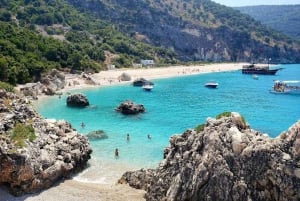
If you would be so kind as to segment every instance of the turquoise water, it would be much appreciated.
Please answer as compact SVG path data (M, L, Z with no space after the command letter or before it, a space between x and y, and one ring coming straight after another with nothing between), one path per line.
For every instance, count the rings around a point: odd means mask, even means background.
M109 137L105 140L91 141L93 152L90 168L76 178L80 180L105 183L114 182L125 170L156 167L162 158L164 147L168 146L170 136L183 133L186 129L195 127L205 122L207 117L213 117L225 111L236 111L243 115L252 128L266 133L273 137L278 136L281 132L286 130L300 118L300 95L279 95L269 93L274 80L300 80L300 65L281 65L284 69L278 72L276 76L259 76L258 80L253 79L251 75L243 75L241 71L223 72L195 75L164 79L154 80L155 85L153 91L147 93L140 88L128 84L124 85L103 87L95 89L81 90L89 99L91 107L80 109L66 107L66 96L58 97L51 97L36 103L36 108L45 118L66 119L80 132L86 134L91 131L100 129L105 131ZM134 116L125 116L113 111L121 102L128 99L132 100L137 103L144 104L147 112ZM209 89L202 86L209 80L216 80L219 84L218 89ZM120 156L118 159L114 158L115 147L119 149ZM130 133L130 141L126 140L126 133ZM85 128L80 127L81 122L86 124ZM147 137L148 133L153 137L150 141Z

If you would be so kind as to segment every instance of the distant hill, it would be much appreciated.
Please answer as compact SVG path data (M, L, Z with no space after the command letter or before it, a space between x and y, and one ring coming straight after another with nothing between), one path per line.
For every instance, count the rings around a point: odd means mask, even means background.
M300 62L300 45L292 39L283 34L277 32L266 27L251 17L231 8L221 5L209 0L102 0L66 0L72 5L82 12L91 12L98 18L107 21L115 26L121 32L143 42L156 46L167 48L175 51L180 61L212 61L216 62L223 61L254 61L259 62L263 61L267 58L271 57L273 62L288 63Z
M276 30L281 32L289 36L298 40L300 40L300 5L272 5L264 6L266 5L262 6L254 6L238 7L234 8L237 9L243 13L250 15L250 16L259 21L263 24L271 27Z

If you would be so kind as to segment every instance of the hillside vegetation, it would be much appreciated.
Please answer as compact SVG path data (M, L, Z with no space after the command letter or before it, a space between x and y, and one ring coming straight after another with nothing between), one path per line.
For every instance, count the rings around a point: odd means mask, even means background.
M88 71L95 72L106 69L106 64L113 64L117 67L131 67L133 62L138 62L142 59L155 59L157 63L176 63L175 53L170 50L149 45L132 39L116 30L114 26L94 17L87 13L81 13L66 2L62 0L37 0L33 1L13 0L0 0L0 81L8 82L12 84L23 83L34 81L38 81L43 73L53 68L71 70L74 72L79 71ZM106 54L113 55L119 55L114 59L107 61Z
M264 26L260 23L249 16L242 14L238 11L215 3L209 0L106 0L67 0L73 5L83 12L93 12L98 18L106 20L115 25L117 29L136 38L154 45L169 48L175 51L178 55L180 60L189 61L197 61L201 60L208 61L263 61L267 58L271 57L273 61L284 63L297 62L300 60L299 53L300 45L288 37Z
M244 13L250 15L250 16L259 21L263 24L268 26L287 35L300 41L300 5L265 5L263 6L252 6L240 7L234 8Z
M209 0L88 0L0 0L0 80L14 84L38 81L43 73L53 68L75 72L81 71L96 72L107 68L112 64L118 67L130 67L135 63L139 63L141 59L154 59L156 64L172 64L189 61L211 61L215 62L230 61L264 61L270 57L274 62L289 63L300 62L300 44L284 35L267 28L247 15L243 15L238 11L215 3Z

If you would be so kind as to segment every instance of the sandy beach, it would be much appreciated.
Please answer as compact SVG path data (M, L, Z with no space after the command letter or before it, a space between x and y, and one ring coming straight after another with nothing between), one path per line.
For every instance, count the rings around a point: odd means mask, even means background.
M69 180L61 181L51 188L35 194L22 196L23 197L15 197L9 194L4 187L0 188L0 201L97 201L110 201L135 201L146 200L143 198L145 191L133 189L126 185L116 184L117 181L114 181L109 184L100 184L81 182L71 179ZM66 74L66 87L60 92L65 93L71 90L78 89L107 86L117 84L124 84L129 83L138 78L144 78L150 80L155 79L189 75L205 73L229 71L241 69L245 63L231 63L225 64L211 64L195 66L177 66L158 68L146 68L124 69L118 69L106 71L101 71L100 73L89 75L96 84L92 85L85 82L80 75L76 75ZM122 73L126 73L131 76L131 81L120 81L119 77Z
M66 92L72 90L80 89L85 88L106 86L118 84L123 84L130 83L134 80L140 78L144 78L148 80L181 76L185 76L197 74L216 72L221 72L228 71L237 70L241 69L243 65L246 65L246 63L224 63L220 64L212 64L189 66L176 66L164 67L142 68L118 69L110 70L106 71L102 71L99 73L89 75L93 81L97 83L96 85L87 84L84 79L81 79L79 75L69 74L66 75L66 81L67 85L65 87L61 92ZM119 77L122 73L126 73L131 77L131 81L119 81Z

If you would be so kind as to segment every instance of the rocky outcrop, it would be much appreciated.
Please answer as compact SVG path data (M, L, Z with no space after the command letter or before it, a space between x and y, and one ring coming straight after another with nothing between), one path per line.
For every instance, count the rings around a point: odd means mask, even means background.
M123 81L130 81L131 80L131 76L127 73L122 73L118 78L118 80Z
M58 91L64 88L66 83L65 76L63 73L55 69L54 69L49 72L49 74L42 78L38 82L34 83L28 83L20 88L20 92L24 95L30 97L34 98L32 99L37 99L37 96L43 94L51 96L56 94L57 92Z
M67 106L74 107L85 107L89 105L89 102L86 96L82 94L78 93L80 94L72 94L68 96L66 100Z
M146 190L146 200L150 201L159 200L179 201L184 200L194 201L207 200L221 200L225 201L244 200L269 201L295 201L300 199L300 121L293 125L288 131L283 133L278 137L274 139L251 129L236 112L229 117L224 117L220 119L208 118L208 119L202 131L188 130L181 135L176 135L170 138L170 146L165 149L164 159L155 170L148 171L142 170L135 172L126 172L120 180L121 183L127 182L130 185L137 188L142 188Z
M1 97L0 98L0 185L6 185L14 195L20 195L24 193L33 193L52 186L55 182L63 178L69 177L73 174L85 168L88 160L92 151L87 138L81 135L75 130L71 126L68 122L44 119L35 112L29 104L27 99L18 97L17 95L0 90ZM26 126L33 129L33 138L24 137L25 130ZM16 125L23 125L16 130ZM16 139L11 136L18 135ZM19 143L21 139L23 142ZM20 130L22 127L24 130Z
M141 104L137 104L129 100L122 102L116 109L116 111L121 112L121 113L126 115L142 113L145 112L145 109L143 105Z

